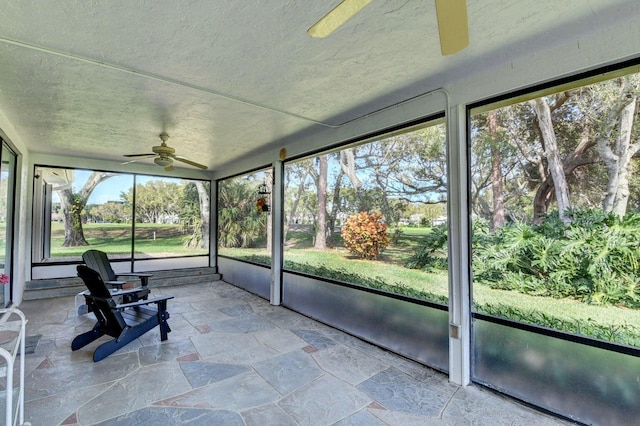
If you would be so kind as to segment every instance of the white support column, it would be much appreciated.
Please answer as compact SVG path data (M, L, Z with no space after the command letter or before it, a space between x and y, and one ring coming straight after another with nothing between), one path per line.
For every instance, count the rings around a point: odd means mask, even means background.
M468 207L468 190L467 185L468 179L466 137L467 130L466 123L466 112L463 105L448 106L447 117L448 163L448 220L449 228L448 251L449 273L449 373L450 381L456 384L465 385L470 384L471 348L470 279L470 229Z
M218 216L217 198L218 190L218 181L213 179L210 183L210 191L209 195L210 199L209 220L209 254L210 252L209 266L217 268L217 254ZM216 270L216 272L220 272Z
M283 246L283 226L284 210L283 195L284 187L283 183L284 171L283 161L275 161L273 164L273 180L271 208L272 232L271 267L270 302L273 305L281 305L282 285Z

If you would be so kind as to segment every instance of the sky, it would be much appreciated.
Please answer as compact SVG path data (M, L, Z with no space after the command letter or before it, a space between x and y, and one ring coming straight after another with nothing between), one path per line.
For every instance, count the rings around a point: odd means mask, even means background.
M133 186L133 175L129 174L119 174L102 182L95 188L90 197L87 204L103 204L110 201L122 201L120 197L120 192L126 192ZM74 171L74 181L73 186L74 192L79 191L82 186L93 171L79 170ZM151 180L177 181L181 179L171 178L166 178L155 176L144 176L138 175L136 179L137 184L143 184ZM59 197L54 190L52 200L54 203L59 201Z

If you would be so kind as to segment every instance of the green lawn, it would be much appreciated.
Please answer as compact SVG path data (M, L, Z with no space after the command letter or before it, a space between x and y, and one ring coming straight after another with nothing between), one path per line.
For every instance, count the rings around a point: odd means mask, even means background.
M132 229L130 224L95 224L91 223L83 225L84 236L90 246L72 247L63 247L64 237L64 226L60 223L52 223L51 257L55 258L66 257L80 257L87 249L95 249L104 251L110 254L130 254ZM136 232L135 247L136 253L148 254L157 257L180 255L207 254L207 250L201 249L185 248L183 244L184 235L179 225L149 224L136 224Z

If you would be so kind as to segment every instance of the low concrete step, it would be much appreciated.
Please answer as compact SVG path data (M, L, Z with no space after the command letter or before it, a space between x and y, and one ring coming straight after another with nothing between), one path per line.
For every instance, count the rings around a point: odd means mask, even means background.
M80 292L86 290L86 288L80 278L74 277L67 278L49 279L26 281L25 290L23 296L23 300L33 300L75 295ZM153 291L154 287L174 286L184 284L208 283L222 279L221 274L217 273L217 268L191 268L170 270L152 271L153 277L149 278L149 288Z

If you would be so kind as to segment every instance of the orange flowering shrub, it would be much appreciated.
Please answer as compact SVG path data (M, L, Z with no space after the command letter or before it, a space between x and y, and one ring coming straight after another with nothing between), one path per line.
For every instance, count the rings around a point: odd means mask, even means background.
M390 238L387 233L387 225L382 222L382 214L377 212L375 213L361 212L348 218L342 227L341 234L345 245L350 252L361 258L368 259L375 259L379 254L390 243Z

